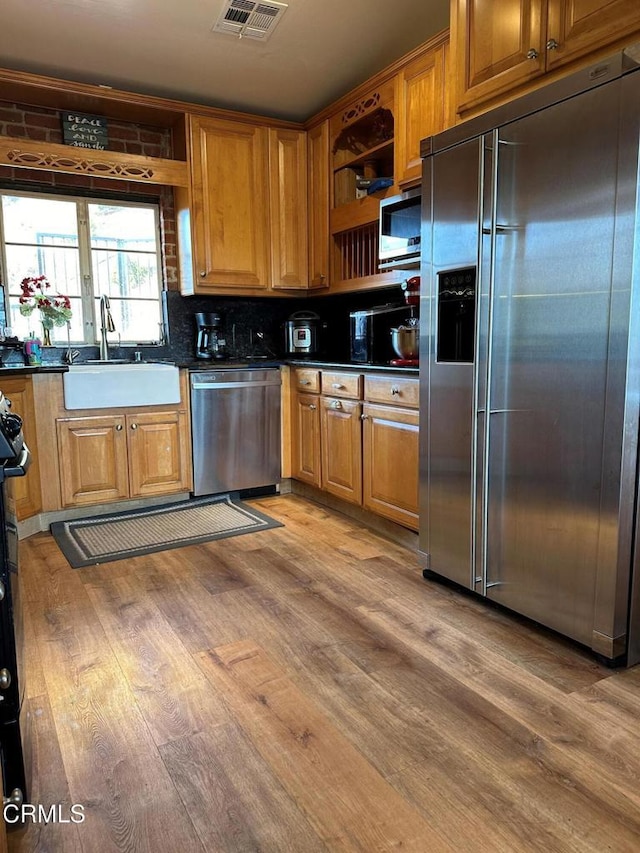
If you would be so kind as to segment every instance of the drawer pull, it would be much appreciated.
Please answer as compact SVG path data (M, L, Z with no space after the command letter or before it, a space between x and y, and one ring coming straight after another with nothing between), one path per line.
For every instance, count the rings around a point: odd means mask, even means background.
M335 389L341 389L345 387L345 386L340 383L332 383L332 385L331 387Z
M298 381L300 385L309 385L311 384L310 380L302 379Z
M342 409L342 403L339 401L333 401L331 405L332 408L338 410Z
M396 396L400 394L400 389L396 386L392 386L391 390L391 394L392 396Z

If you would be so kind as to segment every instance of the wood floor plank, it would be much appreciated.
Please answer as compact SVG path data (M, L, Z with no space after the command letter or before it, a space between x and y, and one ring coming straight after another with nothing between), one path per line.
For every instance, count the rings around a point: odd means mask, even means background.
M33 613L35 631L48 689L48 693L71 796L75 802L85 805L86 817L81 838L84 853L132 850L176 850L189 844L194 851L202 848L185 810L176 807L176 791L163 763L88 599L84 596L72 603Z
M285 527L74 571L46 533L22 541L30 695L43 709L36 777L45 798L59 785L63 796L87 804L87 821L72 835L45 829L12 839L12 853L40 850L126 851L235 853L239 851L448 850L470 853L636 853L640 836L640 668L612 672L570 643L441 584L422 580L419 557L333 511L291 494L254 502Z
M297 801L323 841L334 850L355 851L383 851L392 849L446 851L452 850L418 813L412 809L351 744L286 677L261 649L251 642L240 642L196 656L214 686L223 691L246 732L284 786Z
M22 726L28 748L25 758L27 780L32 780L28 798L29 803L36 806L41 805L48 814L51 807L59 807L63 817L70 821L70 809L74 802L70 794L50 703L46 695L30 698L23 710ZM8 835L9 852L32 853L45 850L49 853L82 853L80 836L83 824L53 822L46 824L28 821L23 827L13 829Z
M207 852L230 850L234 853L252 853L258 850L264 853L319 853L326 849L302 813L236 724L230 724L161 746L161 754Z
M413 649L418 646L424 658L452 675L460 695L483 697L492 710L485 711L488 719L500 720L516 743L520 742L522 761L513 761L507 765L512 776L518 779L520 787L533 786L529 803L538 803L542 817L554 816L556 820L581 820L584 834L575 840L576 849L602 850L607 841L607 824L615 820L619 827L617 842L620 850L633 851L640 837L640 795L632 780L640 778L640 744L575 711L570 708L571 698L524 673L507 660L492 656L484 650L481 657L465 635L441 625L436 632L428 631L424 640L410 631L404 636ZM400 638L406 630L391 614L371 611L367 616ZM490 755L484 750L489 767L495 763L497 743ZM508 756L501 756L500 763L504 763ZM499 767L495 767L491 771L495 776Z
M86 583L85 587L119 665L157 746L172 740L179 739L227 722L228 718L225 706L211 690L206 680L178 636L172 629L155 606L129 578L114 578L105 571L100 578Z

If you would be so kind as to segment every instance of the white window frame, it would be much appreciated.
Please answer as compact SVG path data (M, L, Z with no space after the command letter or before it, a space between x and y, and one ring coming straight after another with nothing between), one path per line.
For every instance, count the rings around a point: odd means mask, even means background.
M164 333L164 324L162 294L163 289L162 272L162 252L160 222L160 208L157 202L128 201L121 199L32 191L13 189L0 186L0 197L4 195L75 202L78 227L78 248L82 314L84 338L79 341L71 341L75 345L97 346L100 339L100 330L98 312L98 295L94 290L91 239L89 223L89 204L96 204L134 208L152 209L154 213L154 229L156 246L158 299L158 338L153 340L119 340L121 346L156 345L163 343ZM0 268L1 280L4 287L5 312L8 320L11 316L8 277L8 270L2 206L0 204Z

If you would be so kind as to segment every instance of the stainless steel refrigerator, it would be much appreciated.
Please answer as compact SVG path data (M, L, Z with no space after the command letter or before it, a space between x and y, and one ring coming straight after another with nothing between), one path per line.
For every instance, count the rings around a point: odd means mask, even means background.
M421 504L420 549L425 553L427 569L580 642L610 661L640 661L636 501L640 391L640 220L639 215L640 49L632 48L496 110L424 141L421 326Z

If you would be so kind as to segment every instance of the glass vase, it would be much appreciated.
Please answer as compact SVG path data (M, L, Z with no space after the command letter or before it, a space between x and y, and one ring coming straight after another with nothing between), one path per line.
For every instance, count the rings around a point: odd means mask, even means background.
M51 329L43 325L43 337L42 342L43 346L52 346L51 333Z

